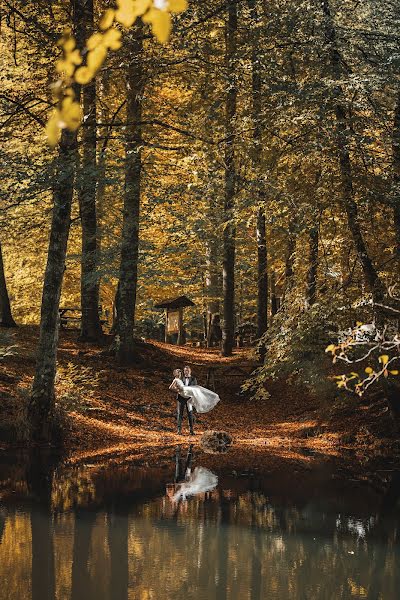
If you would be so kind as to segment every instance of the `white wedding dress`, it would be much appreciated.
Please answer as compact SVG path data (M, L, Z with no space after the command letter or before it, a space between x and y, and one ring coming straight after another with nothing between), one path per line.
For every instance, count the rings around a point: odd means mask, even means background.
M187 481L178 484L177 489L172 499L177 502L181 497L184 501L187 496L191 496L213 490L218 485L218 477L212 472L206 468L202 467L196 467L190 476ZM193 387L201 387L199 386L190 386Z
M183 382L179 379L175 377L174 382L179 390L179 393L186 398L190 398L190 402L196 409L197 413L205 413L213 409L220 400L218 394L208 389L198 385L190 386L185 386Z

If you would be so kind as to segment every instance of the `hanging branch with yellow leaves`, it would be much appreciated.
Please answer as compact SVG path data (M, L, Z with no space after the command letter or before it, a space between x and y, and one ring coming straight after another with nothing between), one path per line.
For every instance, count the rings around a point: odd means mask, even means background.
M332 354L333 362L342 361L349 365L371 363L364 367L363 374L353 371L351 373L334 376L338 387L354 393L361 397L366 391L370 387L383 377L395 376L399 375L399 370L393 367L400 363L400 337L398 331L389 336L386 327L381 331L377 330L373 324L367 324L357 323L356 327L345 332L343 338L339 344L331 344L326 348L326 352Z
M70 31L66 31L58 43L62 50L63 55L56 65L56 70L60 77L53 87L55 97L57 104L48 121L46 131L49 144L54 147L59 140L62 129L77 130L82 122L82 114L81 107L73 88L74 84L85 85L92 81L103 65L110 50L115 51L122 47L122 33L119 27L130 28L139 16L144 23L150 24L153 34L161 44L168 41L171 30L172 14L183 12L187 7L187 0L116 0L116 8L106 10L99 22L99 30L91 35L82 51L77 46L76 41Z

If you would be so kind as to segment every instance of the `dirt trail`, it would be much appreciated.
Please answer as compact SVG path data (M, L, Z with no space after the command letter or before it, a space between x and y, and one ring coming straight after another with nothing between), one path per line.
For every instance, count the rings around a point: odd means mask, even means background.
M67 448L74 460L119 456L132 452L148 454L178 444L199 443L202 434L209 429L225 430L233 437L235 450L246 451L251 449L259 455L272 452L291 456L307 450L335 455L347 448L361 453L378 448L380 453L391 453L393 449L362 430L363 418L368 425L369 412L361 406L357 412L347 411L347 416L329 420L325 418L323 400L311 397L308 393L283 382L266 384L272 397L261 404L240 394L240 388L249 373L257 366L247 350L236 350L231 358L221 358L216 350L174 346L154 342L139 345L140 361L136 367L126 369L118 367L112 357L107 355L104 348L94 348L76 341L76 332L62 332L58 358L60 376L57 386L58 395L66 397L66 405L69 409L66 442ZM195 426L195 436L189 437L186 420L182 435L176 434L176 404L174 394L168 390L173 368L179 367L189 364L201 385L206 385L209 368L214 369L215 388L222 401L212 412L199 416ZM19 354L4 360L0 368L0 395L3 391L13 405L27 395L34 372L37 327L22 327L14 334ZM68 403L68 398L74 397L73 377L85 372L85 384L88 393L81 392L80 403Z

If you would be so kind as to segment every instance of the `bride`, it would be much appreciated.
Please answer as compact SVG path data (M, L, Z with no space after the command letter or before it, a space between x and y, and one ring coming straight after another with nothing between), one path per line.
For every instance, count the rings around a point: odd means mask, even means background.
M198 385L185 386L181 378L182 376L180 369L176 369L173 371L174 379L168 389L175 391L183 397L188 398L187 402L195 407L198 413L205 413L213 409L220 400L218 394L208 389Z

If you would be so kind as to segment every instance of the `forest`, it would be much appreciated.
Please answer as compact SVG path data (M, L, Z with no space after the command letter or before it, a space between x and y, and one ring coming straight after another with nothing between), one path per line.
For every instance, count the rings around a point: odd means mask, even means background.
M185 311L181 343L192 349L192 361L208 347L217 365L240 355L253 362L239 392L268 406L274 380L307 394L346 404L356 412L360 406L378 406L386 434L396 437L400 421L398 373L400 296L398 285L400 258L400 44L397 2L338 0L226 0L221 3L213 0L119 0L115 3L90 0L20 2L1 0L1 133L0 252L1 362L4 382L14 382L6 367L21 353L19 336L30 336L31 364L17 395L32 442L54 442L60 357L56 349L65 335L83 354L99 348L106 361L122 369L140 368L145 340L166 341L164 314L156 305L166 299L185 295L193 305Z
M396 0L0 0L0 600L350 600L398 600L400 545L400 5Z

